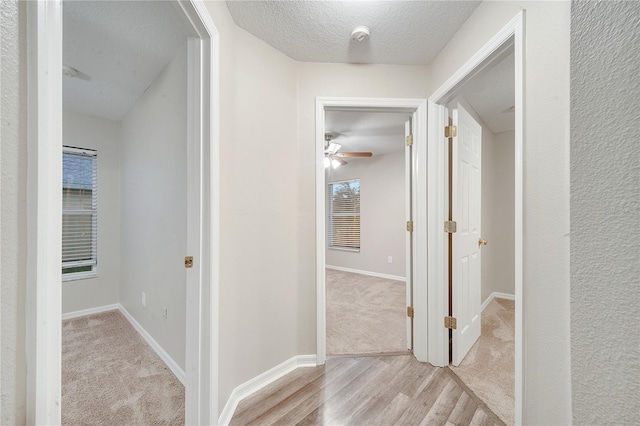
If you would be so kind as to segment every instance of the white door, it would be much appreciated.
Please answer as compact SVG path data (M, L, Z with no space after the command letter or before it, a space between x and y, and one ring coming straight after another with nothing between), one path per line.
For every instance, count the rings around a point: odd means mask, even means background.
M457 136L453 140L452 177L452 219L457 222L457 232L453 233L452 246L453 316L457 319L457 328L453 330L452 351L452 364L458 366L481 334L481 254L480 250L481 228L481 162L482 128L461 105L457 104L453 111L453 125L457 127Z
M405 144L405 201L406 221L412 221L413 213L413 201L412 197L413 193L413 153L412 144ZM412 283L413 273L413 236L412 232L406 232L406 247L405 251L406 265L406 307L413 307L413 288ZM413 319L407 315L407 350L413 350ZM405 142L408 137L413 135L412 126L412 119L405 122Z

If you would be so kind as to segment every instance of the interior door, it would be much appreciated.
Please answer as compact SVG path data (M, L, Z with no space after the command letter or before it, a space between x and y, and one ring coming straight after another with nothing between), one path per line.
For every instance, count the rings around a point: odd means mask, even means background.
M413 144L405 143L405 202L406 222L413 221ZM406 232L406 247L405 251L406 265L406 307L413 307L413 236L412 232ZM407 348L413 351L413 318L407 315ZM412 140L413 135L412 126L412 120L410 119L405 122L405 141Z
M482 128L459 103L452 111L453 125L457 127L457 136L453 138L452 179L452 219L457 222L457 232L453 233L452 242L453 315L457 320L457 327L453 330L452 351L452 365L458 366L481 334L481 253L480 249L481 229L481 168Z

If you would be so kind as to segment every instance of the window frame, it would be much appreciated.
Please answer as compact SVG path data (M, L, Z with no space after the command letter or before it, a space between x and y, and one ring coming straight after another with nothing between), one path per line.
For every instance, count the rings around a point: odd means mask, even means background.
M63 282L70 281L89 279L98 277L98 228L98 153L96 149L75 147L63 145L62 168L62 184L63 198L62 211L63 225L65 214L90 215L94 228L92 233L91 246L92 259L83 261L76 261L70 266L61 260L61 277ZM64 154L80 155L92 158L93 165L92 178L92 198L91 209L64 209ZM65 273L62 271L66 268L81 267L84 266L91 266L91 270ZM64 246L64 239L62 243Z
M339 181L329 182L327 184L327 224L326 233L327 249L339 251L358 253L361 251L361 231L362 227L361 218L361 195L360 178L354 178ZM358 248L335 245L332 245L333 241L333 223L332 219L334 216L343 217L356 216L359 218L358 225ZM333 214L333 203L332 199L333 195L333 186L337 184L349 184L356 181L358 185L358 202L359 208L357 214L343 213Z

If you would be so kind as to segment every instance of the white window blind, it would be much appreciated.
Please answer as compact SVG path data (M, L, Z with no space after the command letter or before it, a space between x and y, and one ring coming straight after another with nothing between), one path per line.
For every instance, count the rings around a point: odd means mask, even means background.
M62 249L62 275L69 278L72 274L85 275L93 273L97 265L97 223L98 219L97 202L97 152L93 150L73 148L64 146L63 151Z
M359 251L360 247L360 181L356 179L342 182L329 183L328 190L328 244L330 248L342 249L355 251Z

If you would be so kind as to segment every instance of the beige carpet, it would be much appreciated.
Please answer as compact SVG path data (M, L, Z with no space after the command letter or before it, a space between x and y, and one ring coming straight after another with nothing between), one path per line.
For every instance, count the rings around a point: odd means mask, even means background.
M326 274L326 299L327 355L394 352L407 351L406 338L406 286L404 282L327 269Z
M63 321L62 340L62 425L184 425L184 387L118 310L104 313Z
M514 362L515 340L515 301L495 298L485 309L482 313L482 327L481 336L464 359L459 367L451 367L452 371L501 419L508 425L514 425Z

